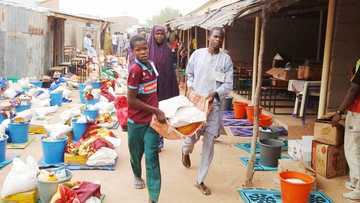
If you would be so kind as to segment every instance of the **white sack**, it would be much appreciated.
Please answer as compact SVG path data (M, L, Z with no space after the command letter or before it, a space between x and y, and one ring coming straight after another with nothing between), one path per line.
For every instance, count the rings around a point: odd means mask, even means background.
M115 161L117 157L117 154L115 150L109 148L103 147L102 147L91 156L89 157L87 163L85 164L92 166L112 165L115 164Z
M26 162L24 162L20 159L18 158L14 158L13 162L12 167L5 180L2 187L1 196L3 198L10 195L22 192L24 192L32 190L36 188L38 167L37 163L34 159L34 158L30 156L26 158Z

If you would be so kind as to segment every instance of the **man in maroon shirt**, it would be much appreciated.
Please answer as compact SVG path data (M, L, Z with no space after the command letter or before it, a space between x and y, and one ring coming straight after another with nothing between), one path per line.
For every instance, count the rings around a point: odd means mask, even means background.
M150 196L150 202L157 202L159 197L161 185L161 178L158 154L159 135L149 126L153 115L155 115L160 122L165 122L165 116L163 112L158 109L157 88L157 79L158 73L153 63L148 60L149 56L148 46L146 40L140 36L136 36L131 39L130 44L132 50L135 57L135 61L130 68L128 80L128 135L128 144L131 160L130 160L135 179L134 185L136 189L141 189L145 188L145 184L142 178L141 160L145 151L146 174L148 191Z

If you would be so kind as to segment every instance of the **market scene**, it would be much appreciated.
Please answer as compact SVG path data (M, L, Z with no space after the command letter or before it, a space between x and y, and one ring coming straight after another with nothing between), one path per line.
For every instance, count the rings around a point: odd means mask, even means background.
M0 0L0 203L170 203L343 203L360 202L360 0L161 0L102 0Z

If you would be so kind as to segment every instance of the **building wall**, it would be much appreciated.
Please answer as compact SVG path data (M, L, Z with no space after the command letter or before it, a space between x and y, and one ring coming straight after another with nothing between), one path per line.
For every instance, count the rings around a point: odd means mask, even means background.
M243 66L251 67L253 59L254 31L255 27L254 26L254 21L246 20L237 20L232 26L226 29L226 40L225 38L226 48L229 52L229 56L230 55L234 63Z
M48 17L43 13L21 7L17 7L10 5L6 5L0 4L0 76L40 76L44 74L46 70L50 67L52 54L47 51L49 34L48 21L47 23Z
M67 18L65 22L65 46L71 46L75 47L80 50L83 50L83 40L84 36L88 33L90 34L93 41L94 46L98 53L99 53L100 49L100 42L101 26L101 22L96 21L78 20L80 19ZM92 26L87 26L88 23L92 24L90 25Z
M360 55L360 1L356 0L338 0L336 6L335 23L333 41L333 46L331 58L330 77L329 83L328 104L327 106L329 111L336 109L340 105L343 100L347 90L350 84L349 80L351 76L351 71Z

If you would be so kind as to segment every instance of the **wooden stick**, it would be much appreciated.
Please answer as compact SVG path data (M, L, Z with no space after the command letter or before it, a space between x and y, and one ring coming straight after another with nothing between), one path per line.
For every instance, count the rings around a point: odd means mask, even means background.
M260 46L258 62L258 72L257 77L258 77L254 101L254 121L253 134L251 144L251 152L249 162L247 168L245 186L248 187L252 186L252 181L254 173L254 165L256 157L256 145L259 134L259 111L260 95L262 82L263 62L263 55L265 47L265 33L267 22L267 15L266 6L264 6L262 10L262 20L261 31Z
M255 100L254 102L255 97L256 91L255 91L257 83L257 69L259 53L259 46L261 26L260 21L260 17L258 16L256 16L255 21L255 29L254 44L254 48L253 63L252 88L252 103L254 106Z

